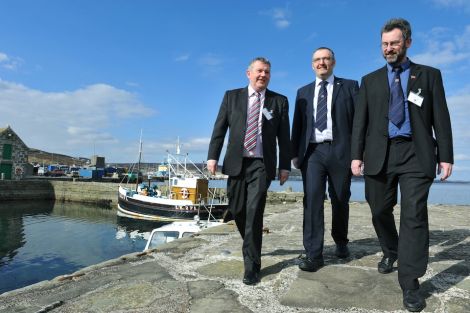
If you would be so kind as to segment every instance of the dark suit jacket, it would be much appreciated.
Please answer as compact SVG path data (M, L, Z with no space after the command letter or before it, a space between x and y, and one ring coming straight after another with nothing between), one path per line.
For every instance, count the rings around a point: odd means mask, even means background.
M424 97L421 107L409 101L409 110L412 135L412 139L421 168L421 171L431 178L436 177L436 162L442 162L453 163L453 149L451 125L440 71L432 67L411 63L407 90L405 97L412 91L416 93L421 89L420 95ZM363 77L362 79L354 121L352 143L352 159L364 160L364 175L378 175L385 163L388 141L388 116L390 92L387 75L387 70L386 66Z
M355 108L355 101L359 87L357 81L335 77L334 82L332 100L333 141L332 146L339 163L345 168L349 168L351 163L350 154L351 133ZM313 102L315 90L315 81L298 90L296 100L292 131L292 149L293 157L297 157L299 166L302 166L309 142L311 134L314 129L313 106Z
M246 126L248 99L248 87L238 89L230 90L225 93L214 127L209 147L208 155L208 159L218 160L220 156L225 136L229 127L228 143L223 165L222 172L227 175L232 176L236 176L240 174L242 166L243 157L244 141ZM276 174L277 155L276 146L276 139L279 146L279 169L290 170L291 159L289 142L290 132L288 101L286 97L266 89L264 106L272 115L271 120L267 120L263 113L262 124L263 157L266 170L267 178L271 180L275 178Z

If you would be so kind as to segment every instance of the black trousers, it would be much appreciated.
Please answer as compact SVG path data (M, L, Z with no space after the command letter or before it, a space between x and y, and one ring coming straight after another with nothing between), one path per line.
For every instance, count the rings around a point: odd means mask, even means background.
M242 250L243 254L245 271L252 271L259 272L261 268L261 255L262 239L263 217L266 201L267 191L270 184L266 176L265 166L262 159L244 158L241 174L237 176L230 176L228 180L228 194L230 211L233 216L239 231L243 240L243 245Z
M328 192L331 199L332 207L332 227L331 234L336 244L348 244L349 198L350 200L351 171L349 166L344 166L338 162L333 152L333 148L331 143L322 143L320 144L310 144L307 150L305 161L301 169L303 181L304 195L303 242L307 257L314 259L319 259L323 257L324 234L324 205L326 186L328 180Z
M424 275L427 267L429 252L429 239L427 201L429 190L433 180L421 171L412 141L405 139L394 139L389 142L386 162L380 175L365 176L366 199L370 206L372 214L372 221L385 257L398 257L398 279L402 289L414 289L419 288L418 278ZM400 226L398 235L393 213L393 209L397 202L397 194L398 186L400 187L401 199Z

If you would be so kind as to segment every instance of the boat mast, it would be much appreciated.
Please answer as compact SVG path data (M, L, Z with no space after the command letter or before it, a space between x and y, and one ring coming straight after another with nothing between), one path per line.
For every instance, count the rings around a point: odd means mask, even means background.
M141 130L140 138L139 151L139 156L137 166L137 170L136 187L136 192L138 192L139 176L140 171L140 167L142 152L142 128Z

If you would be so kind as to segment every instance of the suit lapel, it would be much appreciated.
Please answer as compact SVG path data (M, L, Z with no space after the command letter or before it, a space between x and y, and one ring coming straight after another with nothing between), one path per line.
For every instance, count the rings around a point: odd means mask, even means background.
M386 64L378 73L377 81L378 87L378 94L383 95L384 95L384 99L378 102L382 104L381 110L382 112L381 114L388 120L389 105L390 99L390 87L388 77L388 70Z
M331 114L333 115L335 111L335 106L336 100L338 96L343 85L343 80L336 77L334 77L333 88L332 100L331 105L331 110L332 110Z
M310 134L310 132L313 127L313 102L315 89L315 85L316 81L314 79L314 81L307 90L305 97L306 101L306 107L305 114L306 112L307 129L307 133Z
M273 99L271 93L268 89L266 89L265 98L263 106L261 109L262 111L264 107L267 111L271 112L273 109ZM266 117L262 113L263 126L266 119Z
M407 96L410 92L410 91L413 87L413 86L418 79L421 74L420 66L416 64L411 62L410 67L410 75L408 81L407 92Z
M245 88L240 91L240 97L238 101L239 110L240 110L242 118L244 123L243 127L245 127L247 118L248 97L248 96L248 87Z

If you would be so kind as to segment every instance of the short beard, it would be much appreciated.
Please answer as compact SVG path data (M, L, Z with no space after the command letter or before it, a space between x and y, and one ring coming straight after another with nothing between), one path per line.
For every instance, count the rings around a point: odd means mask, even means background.
M386 56L387 55L383 55L388 64L389 64L392 66L400 64L406 59L407 48L404 47L402 51L401 51L397 54Z

